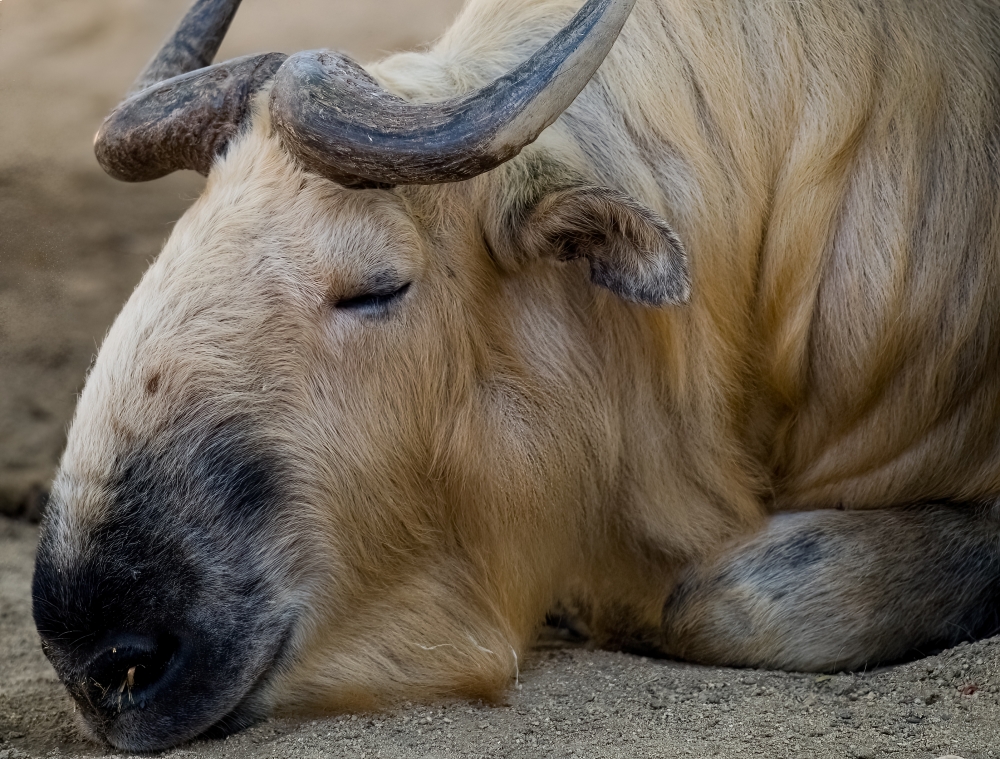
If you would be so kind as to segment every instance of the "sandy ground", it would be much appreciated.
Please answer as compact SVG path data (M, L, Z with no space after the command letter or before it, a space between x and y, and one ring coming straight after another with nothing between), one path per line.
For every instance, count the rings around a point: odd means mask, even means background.
M179 216L201 189L202 180L191 173L144 185L122 185L103 176L92 159L91 138L97 127L187 4L187 0L0 0L0 513L36 516L63 444L64 432L86 369L107 327ZM966 758L1000 756L1000 641L980 643L887 671L835 677L706 668L595 651L565 643L553 632L522 666L520 685L501 708L461 703L310 722L274 720L226 740L185 746L172 754L201 757L421 757L425 756L734 757L931 757L953 752ZM74 727L72 706L40 652L30 617L29 583L37 529L29 524L0 517L0 759L28 756L96 756L108 752L83 740ZM246 0L221 54L227 57L255 51L335 46L368 61L386 51L417 47L441 32L462 0Z

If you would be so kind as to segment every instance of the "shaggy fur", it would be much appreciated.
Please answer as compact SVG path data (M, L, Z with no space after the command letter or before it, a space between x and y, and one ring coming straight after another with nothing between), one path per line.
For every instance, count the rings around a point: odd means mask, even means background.
M109 333L80 400L43 544L69 566L112 511L107 490L128 452L166 437L185 447L177 419L248 419L281 470L283 494L253 560L267 563L269 599L259 613L296 619L288 650L254 693L264 709L354 709L442 696L499 697L548 609L573 608L597 642L721 662L817 669L875 662L923 646L993 632L999 567L995 520L984 505L1000 493L1000 297L1000 6L993 2L926 0L779 2L751 0L641 0L603 67L563 117L517 159L472 181L445 186L353 191L304 172L280 149L260 100L253 122L212 170L205 193L186 214ZM570 18L577 0L473 0L433 50L390 58L368 69L387 88L413 100L432 100L477 87L523 60ZM975 584L944 610L918 602L927 584L909 581L945 562L933 594ZM407 290L366 310L337 306L387 285ZM889 623L872 623L873 602L897 598ZM773 513L817 509L823 520L773 521ZM890 568L874 583L856 562L861 545L872 566ZM191 524L211 501L172 503ZM833 509L888 510L931 501L950 504L858 516ZM799 533L817 552L803 558L789 548ZM222 552L217 559L238 574L244 561ZM628 301L685 301L688 305L650 308ZM810 628L817 617L835 621L820 634ZM163 520L162 505L149 504L148 520ZM975 563L953 558L972 546Z

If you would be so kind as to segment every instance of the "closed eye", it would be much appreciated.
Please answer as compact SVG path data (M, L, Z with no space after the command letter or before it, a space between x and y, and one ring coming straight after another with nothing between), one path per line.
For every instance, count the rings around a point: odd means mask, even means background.
M335 308L353 311L366 314L381 315L397 300L407 292L411 283L407 283L395 288L363 293L337 300L334 304Z

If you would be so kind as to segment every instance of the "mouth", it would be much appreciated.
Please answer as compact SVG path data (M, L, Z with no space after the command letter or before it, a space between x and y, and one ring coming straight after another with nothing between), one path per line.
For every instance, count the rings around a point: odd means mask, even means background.
M241 731L264 719L269 711L265 694L276 678L281 675L290 664L294 622L289 623L283 632L275 655L254 681L239 703L228 713L193 739L220 739Z
M197 713L183 708L192 701L179 694L171 695L171 674L183 670L193 657L182 645L165 656L162 665L162 676L147 689L142 689L139 672L143 667L136 662L135 651L127 651L125 665L118 660L101 661L109 655L95 659L121 678L121 686L99 688L94 695L87 691L71 692L80 705L85 729L92 737L120 751L159 751L193 740L222 738L251 726L267 716L271 705L269 694L272 683L286 671L292 658L295 623L293 619L281 633L273 655L254 677L235 706L204 728L195 727L199 721ZM215 710L206 704L208 715ZM206 691L212 686L210 681L205 684Z

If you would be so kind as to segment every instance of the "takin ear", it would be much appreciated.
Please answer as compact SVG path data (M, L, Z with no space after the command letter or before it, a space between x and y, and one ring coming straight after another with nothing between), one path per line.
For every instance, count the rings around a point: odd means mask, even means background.
M515 245L521 257L553 257L563 261L583 258L589 261L591 280L626 300L650 306L687 303L690 295L690 280L686 253L678 237L664 220L625 194L604 187L585 186L547 192L508 232L510 242Z

